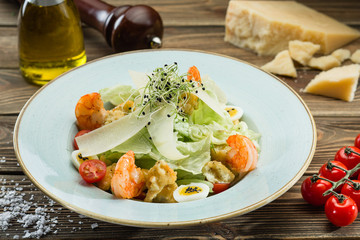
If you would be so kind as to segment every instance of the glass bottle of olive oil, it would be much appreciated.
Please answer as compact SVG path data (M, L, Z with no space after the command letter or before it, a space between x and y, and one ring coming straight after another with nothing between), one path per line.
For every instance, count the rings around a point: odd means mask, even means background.
M54 78L70 69L83 64L86 62L83 37L79 14L73 0L25 0L20 9L18 25L19 35L19 40L18 44L19 52L20 69L23 76L27 81L39 85L44 85Z

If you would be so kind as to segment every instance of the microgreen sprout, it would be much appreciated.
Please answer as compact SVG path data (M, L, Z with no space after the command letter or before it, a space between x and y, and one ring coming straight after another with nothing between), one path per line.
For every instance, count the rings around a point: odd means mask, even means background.
M149 107L150 112L151 112L166 104L172 105L174 108L173 114L177 113L181 115L185 114L182 108L189 100L190 94L197 91L202 87L199 83L195 84L192 80L187 80L187 73L183 74L179 74L177 62L173 64L169 65L165 64L164 67L156 68L148 77L149 80L147 84L144 89L139 106L142 108L140 112L144 112L145 108Z

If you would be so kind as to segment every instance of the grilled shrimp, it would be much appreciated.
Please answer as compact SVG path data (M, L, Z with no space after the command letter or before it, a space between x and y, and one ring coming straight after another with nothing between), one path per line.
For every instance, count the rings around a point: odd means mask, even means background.
M124 198L128 199L136 197L141 194L144 188L145 184L145 178L142 170L135 165L135 156L133 151L129 151L121 157L118 161L115 169L114 174L111 180L111 189L114 195L119 198Z
M197 67L195 66L193 66L189 68L187 78L190 82L190 80L196 81L200 83L201 83L201 78L200 73Z
M233 171L237 173L246 173L254 169L255 169L257 163L258 155L257 151L255 146L251 140L245 136L236 134L237 135L231 135L227 140L227 142L231 148L227 153L227 157L226 161Z
M75 113L77 120L77 124L80 130L86 129L91 130L101 127L103 124L107 115L107 111L105 110L103 102L99 93L94 92L94 93L87 94L81 97L78 102L75 108Z
M193 110L197 110L199 102L199 98L194 94L190 93L183 93L180 97L179 102L180 108L181 106L182 111L188 115L192 115ZM198 82L198 84L201 84L201 79L199 71L196 66L191 66L193 67L190 67L187 73L187 80L190 82Z

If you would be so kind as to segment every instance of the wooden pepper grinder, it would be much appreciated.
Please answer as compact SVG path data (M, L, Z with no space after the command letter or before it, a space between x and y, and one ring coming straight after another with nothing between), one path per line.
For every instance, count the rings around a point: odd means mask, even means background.
M127 5L115 7L100 0L73 0L78 9L82 21L92 27L103 33L104 36L107 42L116 52L120 52L132 50L152 48L160 48L162 44L163 28L162 20L159 14L152 8L146 5L134 5L136 6Z

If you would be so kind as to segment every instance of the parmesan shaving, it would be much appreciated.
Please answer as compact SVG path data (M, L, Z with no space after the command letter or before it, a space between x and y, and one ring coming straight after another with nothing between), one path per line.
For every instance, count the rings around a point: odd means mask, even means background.
M119 145L127 140L133 136L138 132L150 121L151 116L152 115L148 113L143 116L139 117L138 111L123 117L109 124L105 125L86 134L78 137L76 139L80 151L83 157L93 156L104 152L109 150Z
M150 125L147 126L148 131L157 150L165 157L171 160L178 160L187 157L187 155L184 155L176 149L177 143L176 144L177 138L174 132L174 122L175 114L171 115L171 111L172 113L175 109L170 105L163 108L157 112L152 115L153 120Z
M224 116L224 112L225 110L221 107L219 103L209 96L205 91L201 90L200 90L196 93L196 92L192 94L194 94L198 97L207 105L219 115L222 117Z
M145 73L133 71L134 70L129 70L130 77L131 77L134 84L138 90L142 93L144 88L145 88L149 80L148 76Z

